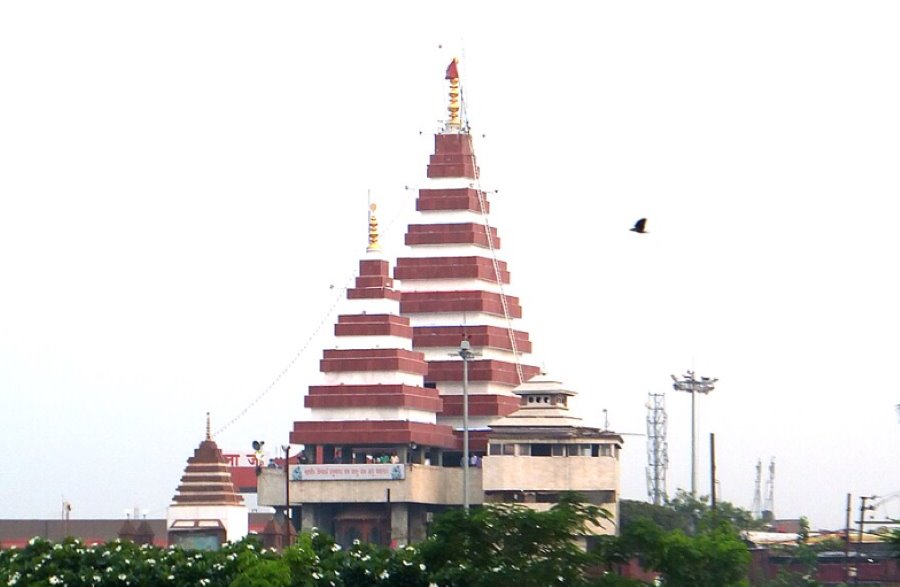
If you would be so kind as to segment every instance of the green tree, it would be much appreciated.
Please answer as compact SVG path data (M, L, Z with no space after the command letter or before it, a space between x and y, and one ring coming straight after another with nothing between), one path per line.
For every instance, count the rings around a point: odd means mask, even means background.
M698 530L701 523L709 523L711 509L706 496L698 498L683 490L679 489L673 498L664 505L659 506L640 501L620 500L620 525L623 530L636 519L648 519L664 530L681 530L686 533L692 534ZM747 530L762 529L763 523L759 520L755 520L750 512L725 501L717 502L717 518L726 520L739 530Z
M896 558L900 558L900 528L895 528L885 536L884 540L890 544L894 552Z
M609 519L608 512L595 506L581 503L575 495L565 495L550 510L542 512L514 504L496 504L468 511L452 510L437 518L431 536L419 546L422 563L429 569L431 580L440 585L459 587L493 587L508 585L519 587L578 586L587 585L586 570L597 560L581 549L576 542L589 524L599 524Z
M694 535L689 535L681 530L665 531L646 519L638 520L623 532L622 540L626 548L638 556L643 567L661 572L667 587L692 587L703 585L722 587L747 585L747 570L750 558L748 549L740 538L737 530L726 520L709 521L704 518L700 520L701 529Z

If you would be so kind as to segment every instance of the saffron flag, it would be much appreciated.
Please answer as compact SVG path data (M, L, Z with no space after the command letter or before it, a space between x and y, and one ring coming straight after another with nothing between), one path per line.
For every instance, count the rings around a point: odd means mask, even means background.
M449 80L453 79L457 79L459 77L457 69L457 60L453 59L447 69L445 79Z

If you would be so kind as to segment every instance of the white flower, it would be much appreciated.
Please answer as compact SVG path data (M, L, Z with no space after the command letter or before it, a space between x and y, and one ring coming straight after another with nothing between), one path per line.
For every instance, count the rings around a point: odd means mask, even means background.
M335 543L331 548L332 552L336 552L341 550L341 546L339 544Z
M53 546L53 550L60 550L64 547L60 544L58 543Z
M210 580L205 578L203 578L199 580L199 584L202 586L208 585L210 582Z
M564 577L562 576L558 576L557 579L560 582L564 582Z
M39 539L40 538L36 536L31 539L28 542L29 545L34 545Z
M58 585L58 584L62 583L62 579L54 575L49 578L49 583L52 585Z
M102 577L98 575L93 575L93 581L98 583L102 581Z
M126 576L125 574L121 574L121 572L118 576L118 579L122 581L125 581L127 577Z
M198 560L203 558L203 555L199 553L198 553L196 554L195 554L194 558Z
M387 570L383 570L379 575L378 577L381 579L386 579L390 576L388 571Z
M420 563L419 567L421 571L425 571L426 569L426 565L424 563Z
M409 561L405 560L403 561L403 565L407 567L412 566L413 563Z
M255 550L255 548L253 544L248 544L247 547L250 550Z
M10 578L8 581L7 586L11 586L15 585L20 577L20 573L19 572L15 572Z
M146 560L147 564L152 566L156 564L156 560L151 558Z
M174 575L170 575L172 574L168 575L167 579L171 581L175 579Z
M311 576L312 576L313 579L317 580L321 578L321 574L320 576L317 572L312 572Z

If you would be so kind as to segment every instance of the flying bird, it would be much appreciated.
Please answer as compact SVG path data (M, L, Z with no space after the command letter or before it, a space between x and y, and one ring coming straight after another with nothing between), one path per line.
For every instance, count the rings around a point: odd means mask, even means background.
M630 230L641 234L645 234L646 232L645 228L647 220L646 218L640 218Z

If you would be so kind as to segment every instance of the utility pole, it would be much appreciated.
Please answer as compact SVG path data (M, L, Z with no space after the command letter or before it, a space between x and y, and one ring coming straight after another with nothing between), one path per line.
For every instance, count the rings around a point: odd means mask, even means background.
M852 498L851 493L847 493L846 509L845 530L844 567L843 565L844 577L844 582L849 584L849 559L850 537L851 526L852 506Z
M873 495L874 496L860 496L860 508L858 524L858 539L856 553L855 570L856 568L854 584L859 584L859 569L861 558L861 548L865 522L864 520L865 512L874 509L874 506L867 506L866 502L876 499L878 497Z
M692 410L691 427L691 496L697 497L698 473L698 466L696 446L697 442L696 421L696 402L695 397L697 393L708 394L713 390L718 379L714 378L702 377L696 380L694 371L689 370L680 381L675 375L671 375L674 382L673 385L674 390L687 392L691 394L691 406Z
M290 445L282 445L285 457L284 469L285 481L285 491L286 495L285 500L285 521L284 532L285 532L283 548L288 548L291 544L291 527L290 504L290 487L289 464L289 457Z
M469 341L465 339L461 341L458 352L450 355L459 355L463 360L463 378L462 382L463 394L463 501L464 509L467 513L470 507L469 500L469 493L468 489L469 481L469 438L468 415L468 363L471 359L479 354L471 350Z
M711 477L710 481L711 485L711 510L715 519L717 505L716 478L716 465L715 442L715 437L714 433L710 433L710 473Z

